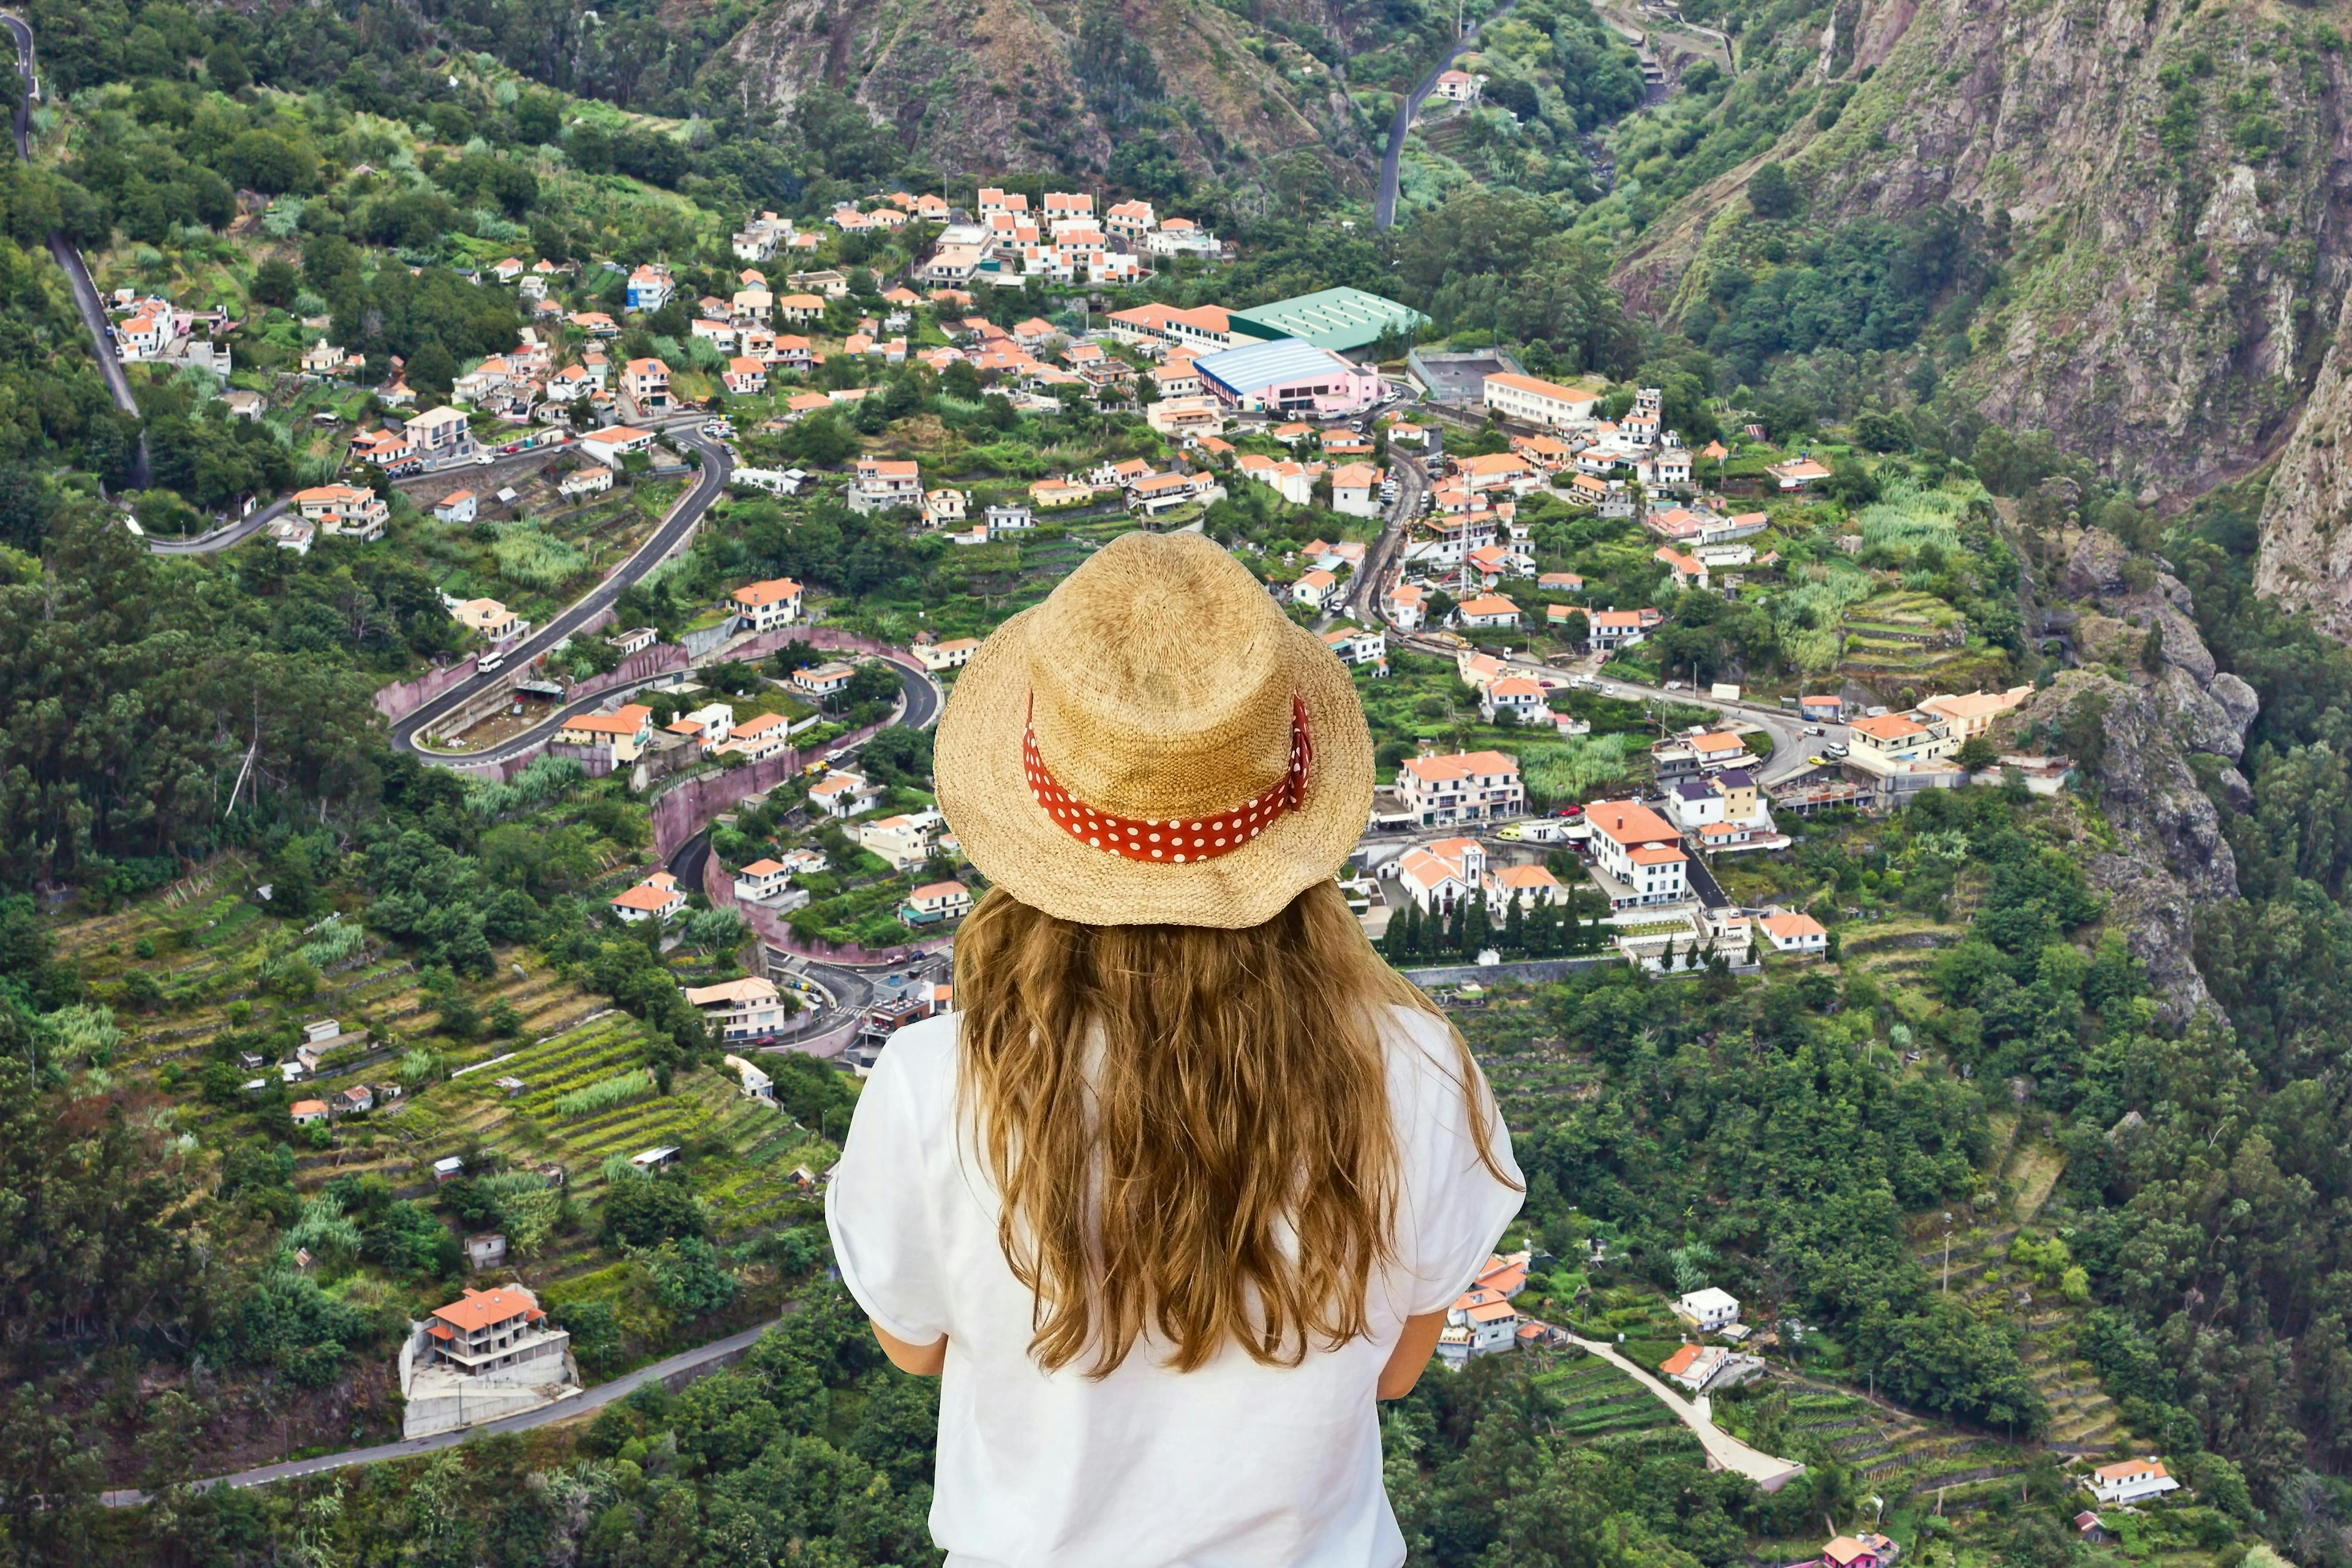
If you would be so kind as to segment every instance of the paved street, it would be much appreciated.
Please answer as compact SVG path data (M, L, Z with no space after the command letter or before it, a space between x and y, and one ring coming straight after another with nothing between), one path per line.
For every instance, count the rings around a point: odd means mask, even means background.
M1438 79L1462 54L1475 45L1479 28L1475 25L1462 33L1444 58L1435 64L1398 105L1384 148L1380 184L1375 197L1375 227L1384 229L1393 226L1401 174L1402 151L1414 118L1426 99L1434 91ZM1513 0L1506 0L1486 20L1490 22L1510 12Z
M393 743L429 760L457 760L424 749L416 740L438 721L491 686L509 683L508 669L520 670L609 607L622 591L684 545L708 508L722 495L733 465L731 451L689 427L671 429L670 438L698 452L703 464L688 493L638 550L599 584L507 653L504 670L470 677L394 724ZM560 720L604 700L601 697L556 713L530 731L461 759L468 763L511 758L539 744Z

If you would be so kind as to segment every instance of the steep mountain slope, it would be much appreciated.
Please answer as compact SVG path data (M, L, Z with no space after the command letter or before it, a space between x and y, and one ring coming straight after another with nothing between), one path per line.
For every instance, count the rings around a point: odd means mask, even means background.
M1343 8L1318 3L1292 7L1288 19L1264 7L1265 26L1205 0L1079 4L1077 0L785 0L764 10L729 46L751 100L782 117L811 89L835 88L895 127L905 151L947 172L982 174L1052 168L1104 170L1118 146L1142 133L1156 134L1192 174L1239 179L1303 151L1313 153L1343 189L1365 188L1372 150L1340 70L1293 38L1303 37L1337 60L1336 40L1354 29Z
M2162 494L2199 490L2264 462L2290 429L2336 321L2352 264L2343 171L2352 151L2345 108L2352 78L2340 28L2346 6L2143 0L1847 0L1772 37L1742 41L1747 80L1718 115L1773 95L1810 95L1820 103L1762 151L1669 208L1623 256L1617 274L1631 300L1673 320L1706 296L1713 275L1729 264L1766 272L1779 226L1758 223L1739 193L1765 162L1783 162L1816 234L1863 216L1897 216L1948 204L1979 219L2005 275L1946 356L1947 392L2011 428L2048 428L2063 446L2118 474L2146 476Z

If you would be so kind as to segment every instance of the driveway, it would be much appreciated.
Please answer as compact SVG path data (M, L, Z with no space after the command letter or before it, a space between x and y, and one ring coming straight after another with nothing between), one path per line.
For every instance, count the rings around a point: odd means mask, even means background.
M1608 1344L1569 1335L1570 1342L1622 1370L1664 1402L1698 1438L1706 1454L1709 1468L1725 1469L1748 1478L1767 1492L1775 1492L1805 1470L1800 1462L1761 1453L1717 1427L1711 1421L1711 1406L1703 1396L1695 1403L1683 1399L1651 1373L1630 1361Z

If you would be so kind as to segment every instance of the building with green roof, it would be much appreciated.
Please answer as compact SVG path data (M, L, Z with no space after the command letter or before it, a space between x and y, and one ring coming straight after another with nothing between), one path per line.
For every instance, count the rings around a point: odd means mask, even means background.
M1391 331L1409 335L1427 319L1410 306L1355 289L1336 288L1230 312L1231 330L1236 345L1247 340L1268 341L1293 337L1327 350L1346 353L1368 348Z

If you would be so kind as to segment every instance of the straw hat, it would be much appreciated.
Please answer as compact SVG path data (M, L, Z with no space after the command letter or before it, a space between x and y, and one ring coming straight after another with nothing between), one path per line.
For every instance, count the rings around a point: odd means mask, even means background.
M971 863L1014 897L1061 919L1093 924L1173 924L1237 929L1261 923L1342 864L1369 822L1374 752L1351 678L1325 645L1286 617L1257 582L1223 550L1197 534L1133 533L1116 539L1081 565L1044 602L1000 626L962 668L938 731L935 764L940 806Z

